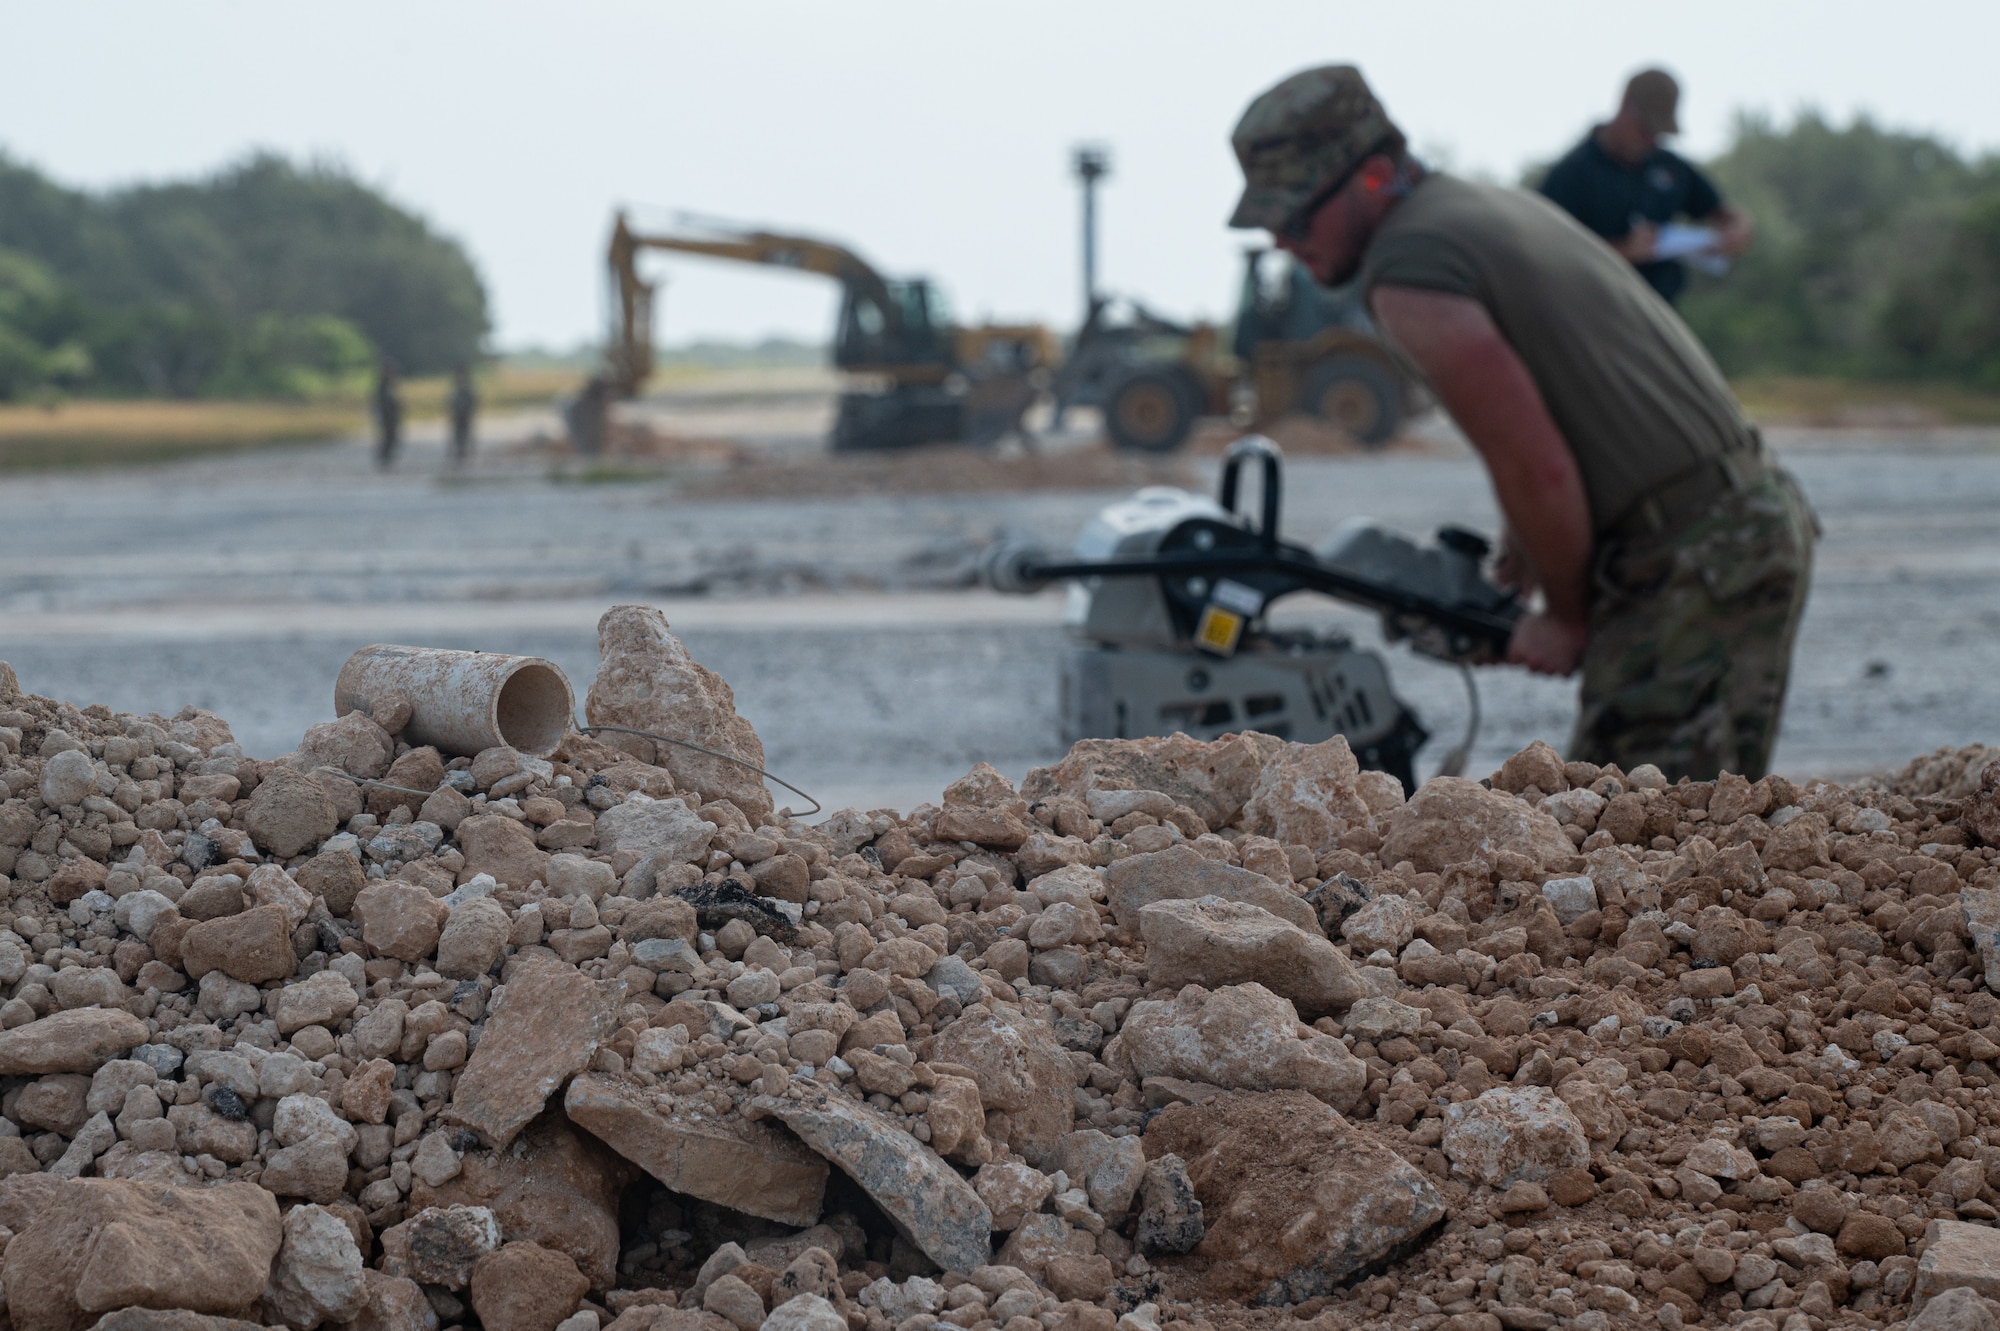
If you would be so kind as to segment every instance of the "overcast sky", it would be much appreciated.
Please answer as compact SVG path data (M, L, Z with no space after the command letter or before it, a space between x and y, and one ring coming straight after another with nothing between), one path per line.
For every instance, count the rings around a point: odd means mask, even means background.
M964 316L1074 321L1078 311L1077 199L1067 155L1082 138L1109 143L1116 163L1103 198L1104 283L1178 316L1227 314L1245 237L1223 227L1238 182L1226 136L1248 99L1299 67L1358 62L1414 144L1462 168L1512 179L1525 162L1555 156L1611 107L1627 73L1656 61L1682 76L1684 149L1696 157L1719 149L1738 110L1788 116L1802 105L1938 133L1968 149L2000 147L2000 101L1990 91L2000 5L1942 0L1889 5L1838 0L1685 0L1619 7L1562 0L1375 0L957 2L685 3L425 0L421 3L98 0L8 7L6 75L0 78L0 148L71 184L99 187L204 173L255 148L337 159L466 244L490 286L499 345L568 344L596 334L602 304L601 251L613 209L623 204L662 224L682 209L842 238L890 273L936 277ZM655 261L668 280L657 328L662 341L777 333L824 339L835 307L828 283L694 260Z

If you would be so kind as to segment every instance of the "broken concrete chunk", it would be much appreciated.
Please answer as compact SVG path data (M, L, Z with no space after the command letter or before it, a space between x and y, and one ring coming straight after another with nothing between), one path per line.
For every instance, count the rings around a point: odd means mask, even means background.
M699 792L704 800L725 800L741 809L753 828L765 822L775 806L756 769L764 767L764 749L751 725L736 712L733 693L720 676L696 663L656 608L629 605L612 607L598 621L599 669L586 698L586 715L590 724L622 726L661 734L733 757L751 768L677 745L655 745L652 741L608 733L603 738L670 771L677 788Z
M596 822L599 848L610 854L627 853L656 857L656 864L677 864L691 862L705 853L717 830L713 824L699 818L682 798L653 799L635 791L622 803L602 813Z
M1427 913L1421 900L1393 893L1386 893L1368 900L1346 917L1341 928L1341 936L1354 950L1356 956L1365 956L1379 949L1399 953L1414 939L1416 923Z
M430 1207L381 1233L382 1273L455 1290L467 1287L478 1260L501 1247L501 1232L493 1212L487 1208L456 1206L445 1208Z
M608 1076L588 1074L572 1080L563 1107L570 1119L671 1189L743 1212L792 1225L809 1225L818 1221L827 1177L827 1162L776 1127L716 1113L704 1102L682 1105L665 1092L653 1092Z
M1175 804L1187 806L1212 829L1231 823L1256 787L1266 760L1284 747L1284 741L1252 731L1203 742L1178 733L1169 737L1119 740L1089 739L1079 741L1058 764L1031 770L1022 782L1021 793L1031 804L1057 794L1083 798L1092 790L1153 790L1169 796Z
M1919 1260L1914 1294L1918 1307L1950 1290L1965 1289L1986 1299L2000 1300L2000 1228L1951 1220L1934 1221L1936 1232Z
M1147 945L1147 975L1153 984L1176 988L1193 983L1210 988L1256 983L1290 1000L1307 1020L1338 1013L1367 992L1349 961L1324 939L1253 905L1208 898L1194 901L1161 901L1140 911L1140 928Z
M1589 1142L1577 1117L1555 1092L1540 1086L1495 1087L1474 1098L1447 1106L1442 1146L1455 1171L1493 1188L1505 1188L1520 1180L1545 1182L1561 1170L1585 1168L1590 1164Z
M1342 1019L1343 1030L1359 1039L1377 1042L1391 1037L1416 1035L1428 1017L1426 1011L1387 998L1367 997L1356 1001Z
M1074 1065L1048 1025L1028 1019L1015 1008L973 1008L937 1034L934 1057L969 1068L977 1084L982 1105L988 1111L1005 1111L1008 1144L1038 1167L1054 1170L1060 1138L1074 1126L1076 1074ZM988 1133L994 1131L994 1119L988 1118Z
M348 1323L359 1315L368 1302L362 1257L353 1234L344 1221L321 1206L308 1204L295 1207L283 1218L283 1242L264 1294L265 1305L295 1331L311 1331L325 1323Z
M1185 1254L1194 1250L1205 1235L1202 1204L1197 1196L1182 1158L1169 1152L1147 1163L1139 1191L1140 1208L1134 1240L1141 1253L1150 1256Z
M1035 1280L1045 1280L1050 1263L1064 1257L1086 1257L1095 1253L1096 1245L1090 1232L1055 1215L1042 1213L1026 1216L1015 1229L994 1259L998 1264L1017 1268Z
M1084 799L1091 816L1108 825L1127 814L1139 811L1159 819L1171 814L1176 806L1174 800L1164 793L1148 790L1115 790L1092 788L1085 793Z
M926 1256L946 1270L969 1271L989 1260L991 1237L991 1214L972 1187L932 1151L874 1111L841 1097L818 1095L799 1100L759 1097L753 1107L780 1119L816 1151L852 1177Z
M1295 1005L1257 983L1205 990L1191 984L1170 1002L1146 1000L1132 1006L1119 1034L1105 1047L1104 1062L1139 1079L1169 1077L1245 1090L1304 1089L1343 1112L1352 1109L1367 1084L1367 1067L1338 1040L1313 1030L1302 1037Z
M1569 861L1576 849L1551 815L1501 791L1490 790L1476 782L1450 777L1436 777L1425 783L1413 798L1388 817L1388 833L1379 853L1384 865L1410 860L1420 872L1440 872L1451 865L1481 858L1490 864L1500 852L1524 855L1536 869L1550 869Z
M1028 837L1027 802L1019 797L1012 783L990 765L982 762L943 792L943 805L933 829L940 840L962 841L1009 850L1017 849Z
M2000 887L1978 887L1966 886L1960 890L1959 904L1965 927L1976 949L1985 973L1985 982L1989 990L2000 992Z
M775 1307L761 1325L763 1331L846 1331L848 1323L835 1306L819 1295L802 1292Z
M447 1119L473 1129L496 1147L504 1147L536 1116L565 1081L586 1067L602 1041L616 1029L625 984L620 980L597 981L560 962L550 960L519 966L490 1010L482 1039L455 1083Z
M490 898L476 898L461 903L451 911L437 944L437 967L440 974L456 979L471 980L489 972L500 958L510 935L512 925L504 907Z
M1110 904L1117 920L1128 928L1138 928L1140 913L1149 904L1169 900L1192 900L1210 896L1257 906L1310 933L1320 933L1317 915L1307 902L1262 875L1216 861L1186 845L1176 845L1154 853L1135 855L1117 861L1103 873Z
M1188 1174L1200 1200L1206 1232L1195 1251L1208 1259L1217 1295L1266 1303L1294 1303L1332 1292L1445 1220L1444 1201L1421 1172L1304 1092L1230 1093L1200 1106L1178 1105L1164 1110L1147 1129L1144 1148L1154 1161L1170 1154L1188 1162ZM1282 1227L1272 1224L1272 1216L1285 1217Z
M1338 848L1341 836L1353 827L1370 825L1371 808L1360 786L1361 770L1344 736L1337 735L1313 745L1290 743L1264 763L1256 787L1242 809L1242 826L1246 832L1271 837L1283 844L1303 844L1318 854ZM1402 803L1400 785L1392 781L1395 805Z
M297 984L289 986L280 991L274 1014L280 1034L288 1036L309 1025L333 1026L351 1015L358 1005L358 997L351 982L341 972L329 970L320 972Z
M1140 1140L1134 1136L1112 1137L1093 1128L1065 1134L1060 1149L1061 1166L1073 1184L1081 1184L1086 1190L1093 1211L1115 1224L1130 1211L1147 1166Z
M989 1209L993 1229L1001 1231L1013 1230L1027 1217L1038 1211L1054 1190L1054 1179L1029 1166L1015 1161L995 1161L982 1166L972 1180L974 1190Z
M433 954L449 909L419 885L400 881L375 882L358 893L353 912L362 929L362 938L376 953L406 961L418 961Z

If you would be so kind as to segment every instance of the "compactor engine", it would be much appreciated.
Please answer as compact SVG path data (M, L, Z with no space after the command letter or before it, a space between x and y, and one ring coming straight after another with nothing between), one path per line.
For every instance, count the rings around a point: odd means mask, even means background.
M1064 622L1077 642L1062 666L1061 720L1066 743L1085 737L1132 737L1180 732L1204 739L1247 729L1309 744L1344 734L1363 766L1391 773L1413 790L1413 759L1429 733L1391 686L1383 656L1338 633L1275 629L1267 621L1272 603L1293 592L1314 591L1379 612L1386 637L1442 661L1466 666L1499 661L1521 610L1518 598L1482 577L1487 540L1465 529L1445 528L1434 545L1422 545L1361 520L1349 521L1316 551L1278 539L1282 461L1277 445L1259 435L1239 440L1225 456L1218 500L1167 487L1151 487L1100 512L1080 533L1072 559L1056 559L1032 547L1002 541L987 552L984 580L999 591L1030 593L1058 579L1071 583ZM1244 466L1252 460L1262 467L1261 519L1239 512Z

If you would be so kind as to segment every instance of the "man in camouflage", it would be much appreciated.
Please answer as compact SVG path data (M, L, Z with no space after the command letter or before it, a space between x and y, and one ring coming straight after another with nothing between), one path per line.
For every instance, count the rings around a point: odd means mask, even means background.
M1673 777L1711 778L1722 769L1757 778L1768 768L1809 578L1814 523L1795 482L1772 461L1711 360L1675 314L1611 248L1541 197L1426 172L1355 68L1335 65L1295 74L1251 103L1232 138L1247 184L1230 224L1265 229L1327 286L1358 278L1375 320L1428 381L1483 458L1507 525L1496 575L1541 601L1516 627L1507 659L1546 674L1583 674L1580 714L1569 757L1628 769L1651 762Z

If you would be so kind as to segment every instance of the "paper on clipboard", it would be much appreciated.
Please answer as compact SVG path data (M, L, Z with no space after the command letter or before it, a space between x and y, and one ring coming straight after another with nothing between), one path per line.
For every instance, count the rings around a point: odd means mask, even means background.
M1719 237L1715 227L1669 222L1660 225L1656 232L1653 256L1655 260L1669 260L1693 257L1715 250Z
M1653 261L1683 260L1701 271L1719 277L1730 269L1730 260L1717 249L1719 234L1715 227L1669 222L1660 225L1656 231Z

